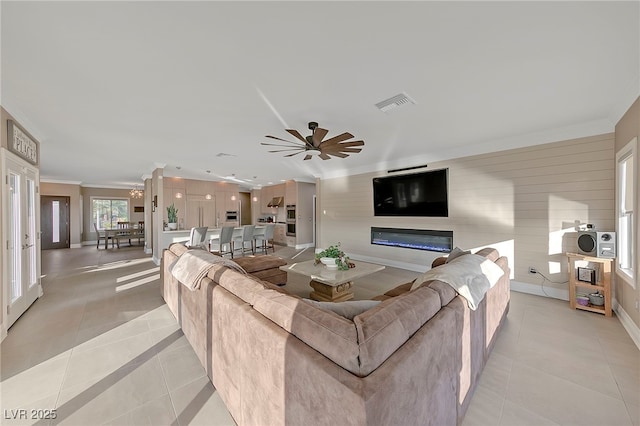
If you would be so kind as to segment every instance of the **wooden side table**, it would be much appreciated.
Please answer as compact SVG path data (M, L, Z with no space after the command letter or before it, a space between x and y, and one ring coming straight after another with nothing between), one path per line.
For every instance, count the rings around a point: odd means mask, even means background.
M585 310L602 314L606 316L612 316L611 279L612 264L614 259L608 258L599 258L573 253L566 253L569 264L568 272L569 276L569 299L571 308ZM598 291L604 296L604 306L598 306L590 304L585 306L576 303L576 291L578 287L587 290L589 294ZM596 278L594 283L579 280L577 274L577 269L576 262L583 261L599 264L599 271L596 271Z

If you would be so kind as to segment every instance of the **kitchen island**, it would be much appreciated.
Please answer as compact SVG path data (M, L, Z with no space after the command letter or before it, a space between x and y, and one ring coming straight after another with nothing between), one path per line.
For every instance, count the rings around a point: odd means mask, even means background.
M161 250L168 248L170 244L178 242L185 242L189 241L191 229L185 229L183 230L173 230L163 231L161 235ZM208 228L205 240L206 243L210 240L219 238L221 230L221 228ZM264 234L265 226L263 225L256 225L254 232L254 235ZM241 236L243 227L234 227L233 239L234 238Z

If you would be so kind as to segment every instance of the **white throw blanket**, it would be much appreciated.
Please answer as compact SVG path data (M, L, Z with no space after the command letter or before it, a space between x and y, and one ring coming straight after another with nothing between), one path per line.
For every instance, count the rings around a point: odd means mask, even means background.
M419 286L424 282L434 280L438 280L448 284L467 300L470 309L475 310L484 297L487 291L492 288L504 273L500 267L490 260L482 256L474 254L468 254L457 257L450 262L427 271L423 276L415 280L412 286L412 290Z
M196 249L189 250L182 254L169 268L172 275L180 282L193 291L197 290L200 287L202 279L206 277L210 269L219 264L228 267L246 275L248 273L239 265L232 261L213 254L205 250Z

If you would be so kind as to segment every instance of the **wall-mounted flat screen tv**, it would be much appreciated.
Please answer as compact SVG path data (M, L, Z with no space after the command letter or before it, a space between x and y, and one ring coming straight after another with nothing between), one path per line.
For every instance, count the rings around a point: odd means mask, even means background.
M448 217L448 169L442 169L412 174L373 178L374 215L379 216Z

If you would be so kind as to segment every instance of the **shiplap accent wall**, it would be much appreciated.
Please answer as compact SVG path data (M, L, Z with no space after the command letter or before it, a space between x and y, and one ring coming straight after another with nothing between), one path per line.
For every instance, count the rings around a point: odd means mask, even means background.
M467 249L495 246L510 259L513 281L538 287L556 298L568 291L566 257L563 253L576 250L576 224L593 223L598 230L614 231L614 203L615 173L614 134L600 135L431 163L426 170L449 168L449 218L422 218L377 217L373 215L372 178L388 175L386 171L322 180L319 185L318 210L319 231L318 248L340 242L343 250L356 259L368 260L419 271L426 270L439 253L370 244L370 226L442 230L453 230L454 245ZM543 277L527 273L531 265L549 279L542 289Z

